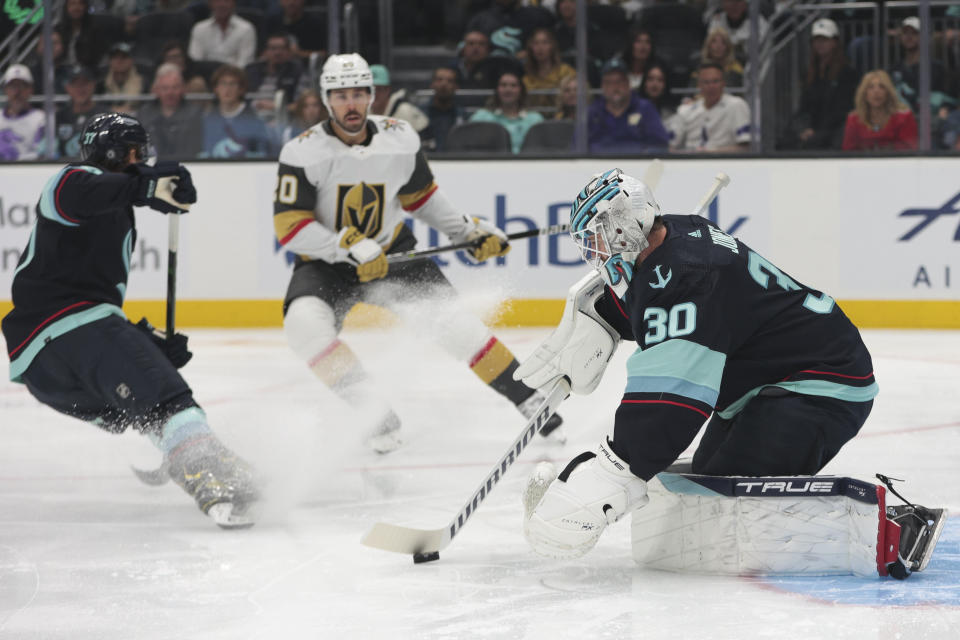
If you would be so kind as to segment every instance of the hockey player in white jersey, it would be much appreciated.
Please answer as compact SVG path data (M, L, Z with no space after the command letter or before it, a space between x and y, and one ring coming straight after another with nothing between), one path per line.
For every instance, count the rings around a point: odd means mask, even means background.
M365 435L372 449L384 454L399 446L399 417L374 389L356 356L338 337L346 313L360 301L388 307L418 299L438 303L424 306L416 324L453 356L466 362L481 380L513 403L526 417L532 414L543 397L511 376L519 363L478 318L457 310L456 293L436 264L428 258L389 266L386 253L412 250L416 241L403 219L408 213L448 236L452 242L473 242L468 254L478 262L507 254L510 248L504 232L483 220L458 213L436 185L414 129L402 120L367 114L375 91L367 62L357 54L332 55L324 65L320 79L321 97L331 117L287 143L281 151L273 214L276 236L284 247L298 256L284 302L284 329L291 348L320 379L353 407L375 407L375 426ZM561 422L558 416L541 431L547 435Z

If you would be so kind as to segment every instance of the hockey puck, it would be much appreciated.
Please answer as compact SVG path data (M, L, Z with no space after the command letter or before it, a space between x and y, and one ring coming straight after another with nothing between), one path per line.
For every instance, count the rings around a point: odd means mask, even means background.
M413 560L414 564L423 563L438 560L440 556L439 557L439 552L430 552L422 553L418 552L413 554Z

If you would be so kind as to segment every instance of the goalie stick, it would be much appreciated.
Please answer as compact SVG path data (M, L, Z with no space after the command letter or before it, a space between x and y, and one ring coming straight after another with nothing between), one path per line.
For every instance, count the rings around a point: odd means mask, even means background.
M570 387L566 379L562 377L548 392L545 400L524 426L518 437L493 468L486 475L484 480L448 525L438 529L417 529L380 522L374 524L361 540L362 544L377 549L418 556L426 554L437 554L449 545L452 540L462 529L470 517L474 513L541 428L555 412L563 400L569 395Z
M389 254L387 256L388 263L393 264L406 262L452 251L474 248L482 241L478 240L471 242L462 242L418 251L414 250ZM569 224L557 224L538 229L533 229L506 235L507 240L523 239L543 235L553 235L569 232ZM643 182L652 190L656 189L663 173L663 162L659 159L654 159L647 167L642 178Z

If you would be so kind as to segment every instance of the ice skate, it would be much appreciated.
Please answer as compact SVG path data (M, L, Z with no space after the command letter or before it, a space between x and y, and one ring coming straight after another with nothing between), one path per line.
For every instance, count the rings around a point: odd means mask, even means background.
M945 522L947 513L945 509L931 509L918 505L906 505L888 506L886 510L887 518L901 526L899 553L897 561L889 564L887 568L890 575L897 579L907 579L911 573L924 570L929 563Z
M247 528L254 524L251 508L258 498L253 469L213 437L207 436L186 441L171 452L166 461L170 478L196 500L198 507L224 529Z
M388 409L386 415L372 433L366 440L366 444L375 452L379 454L386 454L396 450L403 444L400 434L400 429L401 423L399 417L392 409Z
M565 444L567 440L565 433L561 428L563 420L559 415L555 413L549 418L544 426L540 429L539 434L550 442L554 442L560 444ZM522 415L526 418L531 418L539 407L546 399L544 394L538 390L525 400L516 406Z

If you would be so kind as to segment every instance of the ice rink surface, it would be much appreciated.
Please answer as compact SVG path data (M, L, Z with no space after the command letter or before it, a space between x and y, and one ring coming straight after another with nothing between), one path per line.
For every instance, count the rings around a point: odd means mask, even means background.
M616 355L599 390L589 397L572 397L561 407L570 441L565 447L538 442L529 448L437 562L414 566L410 557L365 548L358 540L375 520L426 528L445 526L525 423L515 410L413 330L398 328L385 331L346 331L343 336L365 363L404 421L405 447L385 457L368 452L359 441L364 420L334 399L290 352L280 331L190 331L195 358L183 371L220 436L270 478L261 522L247 531L219 531L176 486L147 487L133 477L129 465L156 466L160 454L139 434L111 435L38 405L21 385L0 382L0 637L6 639L466 638L601 638L954 639L960 637L960 518L950 518L929 569L904 582L875 578L739 578L681 575L638 569L630 556L628 522L612 525L591 554L577 561L555 562L532 555L520 533L520 485L539 459L563 462L594 445L608 431L624 385L627 345ZM915 502L960 513L960 332L864 331L882 390L866 427L824 471L869 480L877 472L908 480L898 488ZM496 332L523 359L548 332L540 328Z

